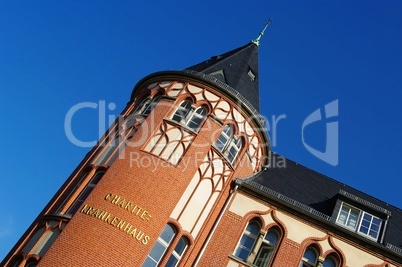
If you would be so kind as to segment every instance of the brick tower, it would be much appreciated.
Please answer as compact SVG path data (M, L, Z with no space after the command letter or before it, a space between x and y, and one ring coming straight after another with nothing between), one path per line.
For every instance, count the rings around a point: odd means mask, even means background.
M219 248L225 244L213 243L215 247L208 247L209 242L231 199L234 179L248 177L262 170L269 154L268 140L259 111L258 58L259 37L257 40L234 50L212 58L181 71L156 72L140 80L134 88L129 102L118 118L78 166L2 262L3 266L208 266L205 254L225 258L229 252Z

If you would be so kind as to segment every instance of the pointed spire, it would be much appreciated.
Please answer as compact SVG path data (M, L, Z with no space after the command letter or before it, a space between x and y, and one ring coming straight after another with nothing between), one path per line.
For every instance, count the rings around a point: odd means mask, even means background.
M267 28L272 22L272 18L270 18L266 23L264 29L262 30L257 38L251 41L251 43L256 44L254 45L260 46L260 40L264 34Z

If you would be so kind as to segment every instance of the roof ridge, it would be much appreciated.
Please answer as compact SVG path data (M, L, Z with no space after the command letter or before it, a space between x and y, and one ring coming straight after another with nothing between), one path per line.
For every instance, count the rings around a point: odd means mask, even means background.
M361 190L353 187L331 177L325 174L319 172L295 161L288 158L272 151L270 152L276 156L280 156L282 157L287 161L289 161L296 165L297 165L307 170L315 173L325 177L326 178L336 183L353 190L358 192L372 199L374 199L377 201L378 201L387 206L390 206L402 212L401 208L398 207L392 204L386 202Z

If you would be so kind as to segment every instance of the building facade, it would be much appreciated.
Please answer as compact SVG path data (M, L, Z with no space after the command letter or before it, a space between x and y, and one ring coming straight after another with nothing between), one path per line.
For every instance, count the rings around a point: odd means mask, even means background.
M256 40L219 56L214 57L181 71L158 72L143 78L134 88L129 102L118 118L75 170L2 262L2 266L275 266L281 267L298 266L365 266L402 266L402 213L399 209L295 163L270 151L268 136L264 128L264 121L259 113L258 52L260 34Z

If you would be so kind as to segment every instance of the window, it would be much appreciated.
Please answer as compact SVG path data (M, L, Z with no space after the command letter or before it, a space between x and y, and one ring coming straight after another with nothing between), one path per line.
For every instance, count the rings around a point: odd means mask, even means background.
M381 223L381 219L377 218L372 215L365 212L363 212L363 214L359 229L360 233L368 236L376 240L377 240L379 234Z
M229 142L232 138L233 134L233 125L229 124L225 126L220 135L215 143L216 148L218 148L218 150L222 152L226 149Z
M354 208L350 206L343 203L338 217L337 222L338 223L345 226L350 228L354 230L356 227L359 216L360 210Z
M299 267L315 267L317 264L318 257L318 253L316 249L313 247L308 247L303 255L302 259L299 265Z
M279 239L279 231L275 229L270 229L266 234L258 251L257 257L256 258L254 262L254 266L263 267L267 267L270 262L272 258L277 244Z
M159 265L166 253L169 247L173 242L177 235L177 230L171 224L167 224L158 238L156 243L150 252L142 266L143 267L154 267ZM176 245L165 267L173 267L177 266L187 249L189 245L188 238L181 236Z
M166 267L173 267L177 266L177 265L184 254L188 246L188 243L187 238L183 237L181 237L173 252L168 261L166 265Z
M242 145L242 142L240 138L236 137L234 137L229 144L229 146L227 152L227 157L230 162L233 163L237 157Z
M102 151L94 162L94 164L99 165L108 164L110 165L116 159L119 154L123 149L125 145L125 143L122 144L122 148L121 146L118 151L116 151L116 147L117 149L121 143L122 139L121 135L118 135L118 136L105 145L104 150Z
M160 100L161 96L158 96L153 99L150 97L145 98L137 107L133 113L136 114L149 115L150 111L151 112L158 102Z
M93 189L100 180L105 172L103 171L99 171L94 174L94 175L83 190L82 191L78 197L70 207L67 211L66 214L70 214L71 215L75 214L78 209L85 200L89 195ZM85 179L86 173L84 177L83 179ZM77 188L79 186L78 184Z
M246 262L248 258L251 253L255 243L258 237L259 233L261 227L259 222L255 220L251 220L248 224L245 230L244 231L239 243L235 251L234 255L239 258L245 262Z
M161 97L162 96L158 96L156 97L148 104L147 105L143 111L142 114L145 115L149 115L151 111L152 111L159 101Z
M327 256L323 263L323 267L338 267L338 262L335 256L331 255Z
M169 224L167 224L158 238L156 243L150 252L142 266L145 267L149 267L158 266L158 265L173 239L176 234L176 230Z
M198 107L195 111L190 100L184 100L179 106L175 112L172 117L172 120L177 122L186 126L194 131L197 131L205 119L208 111L206 107L204 106Z
M195 131L197 131L201 125L205 118L207 114L207 110L206 107L202 106L201 106L194 111L187 124L188 127Z
M234 136L234 134L233 125L229 124L225 126L220 135L215 143L215 146L228 160L231 163L235 162L236 159L241 149L242 145L242 143L241 138Z
M188 100L184 100L177 109L172 118L175 121L179 123L181 123L185 122L188 115L191 109L191 102Z
M377 240L380 232L382 221L381 219L370 214L364 211L360 210L345 203L342 203L336 222L338 224L344 226L352 231L355 231L360 234L374 240Z
M30 261L29 259L25 265L25 267L36 267L38 263L39 262L35 259L30 259Z
M265 235L260 231L261 227L260 223L256 220L251 220L246 227L234 253L234 256L251 265L253 262L252 266L261 267L268 267L272 260L277 246L280 238L280 231L276 227L269 229Z

